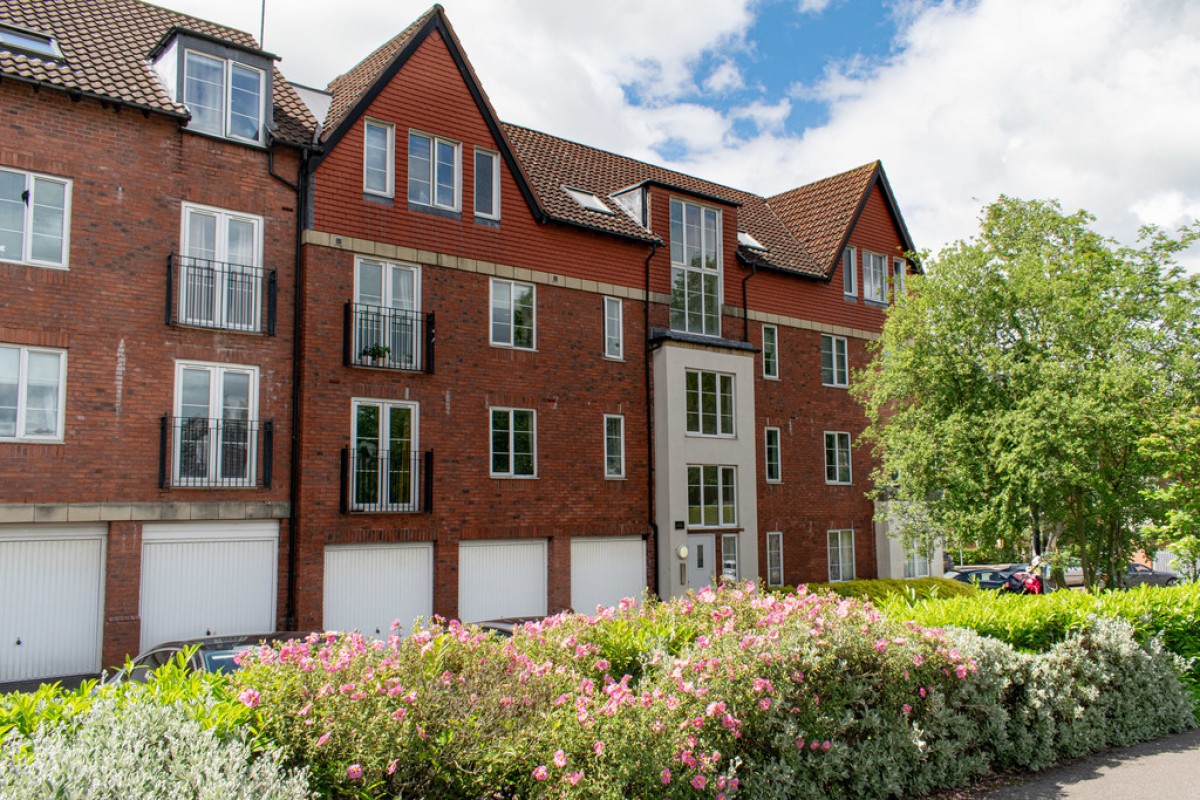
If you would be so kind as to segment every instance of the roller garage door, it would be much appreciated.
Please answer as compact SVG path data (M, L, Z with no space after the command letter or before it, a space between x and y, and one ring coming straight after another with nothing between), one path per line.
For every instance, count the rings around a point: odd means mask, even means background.
M407 636L415 618L432 616L433 568L433 546L429 543L404 544L344 545L328 546L325 551L324 594L324 627L331 630L358 630L369 636L387 638L393 621L399 620L401 627L396 633Z
M459 618L471 622L505 617L545 615L547 606L547 544L545 540L518 540L512 541L485 540L459 543Z
M261 521L156 523L143 525L143 539L140 608L142 649L162 642L211 635L269 632L275 629L279 524L274 520Z
M646 564L645 541L640 537L589 537L571 539L571 582L572 608L580 614L593 614L598 606L614 606L622 599L628 597L640 598L646 589Z
M106 526L33 525L29 526L0 526L0 683L100 672Z

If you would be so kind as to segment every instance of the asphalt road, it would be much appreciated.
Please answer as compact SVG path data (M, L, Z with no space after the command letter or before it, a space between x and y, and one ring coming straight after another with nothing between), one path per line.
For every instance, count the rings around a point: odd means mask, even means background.
M990 800L1150 800L1200 800L1200 728L1189 732L1125 748L1115 749L1049 769L1019 783L998 788L973 796Z

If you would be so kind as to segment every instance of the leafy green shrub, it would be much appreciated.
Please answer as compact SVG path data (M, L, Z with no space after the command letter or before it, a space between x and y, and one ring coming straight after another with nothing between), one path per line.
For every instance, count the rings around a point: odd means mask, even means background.
M204 729L194 716L195 707L187 708L181 703L160 704L152 691L131 690L95 699L87 709L73 715L61 715L26 736L13 728L0 746L0 796L14 800L40 800L44 798L88 798L92 800L124 800L131 798L215 800L240 799L298 800L311 797L303 772L281 770L279 753L270 750L255 756L247 743L238 737L221 738L214 729Z
M877 603L885 599L898 598L913 602L924 599L966 596L974 596L979 590L971 584L939 577L912 579L865 579L828 583L816 583L808 584L808 590L814 592L831 592L843 597L856 597Z

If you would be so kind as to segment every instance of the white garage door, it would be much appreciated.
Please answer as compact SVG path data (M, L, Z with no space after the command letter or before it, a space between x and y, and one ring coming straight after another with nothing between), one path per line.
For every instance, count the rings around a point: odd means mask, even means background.
M278 521L156 523L144 525L140 605L142 649L162 642L211 635L269 632L274 630L277 580Z
M459 543L459 618L471 622L504 617L545 615L547 606L547 546L545 540L528 540L506 541L487 540Z
M572 608L580 614L593 614L598 606L614 606L625 597L640 598L646 589L646 561L644 540L640 537L589 537L572 539L571 552Z
M50 526L0 527L0 682L45 678L100 672L106 526Z
M324 592L324 627L331 630L358 630L369 636L385 638L390 634L393 621L401 622L397 634L408 635L416 618L432 616L433 568L433 546L429 543L410 544L329 546L325 551Z

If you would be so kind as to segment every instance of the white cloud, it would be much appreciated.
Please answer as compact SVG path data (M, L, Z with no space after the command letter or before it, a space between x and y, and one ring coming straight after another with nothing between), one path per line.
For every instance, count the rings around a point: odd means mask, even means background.
M825 10L832 4L833 0L800 0L798 7L799 13L819 13Z
M724 60L716 67L705 80L703 84L705 91L718 94L742 88L744 82L741 71L735 63L729 60Z

